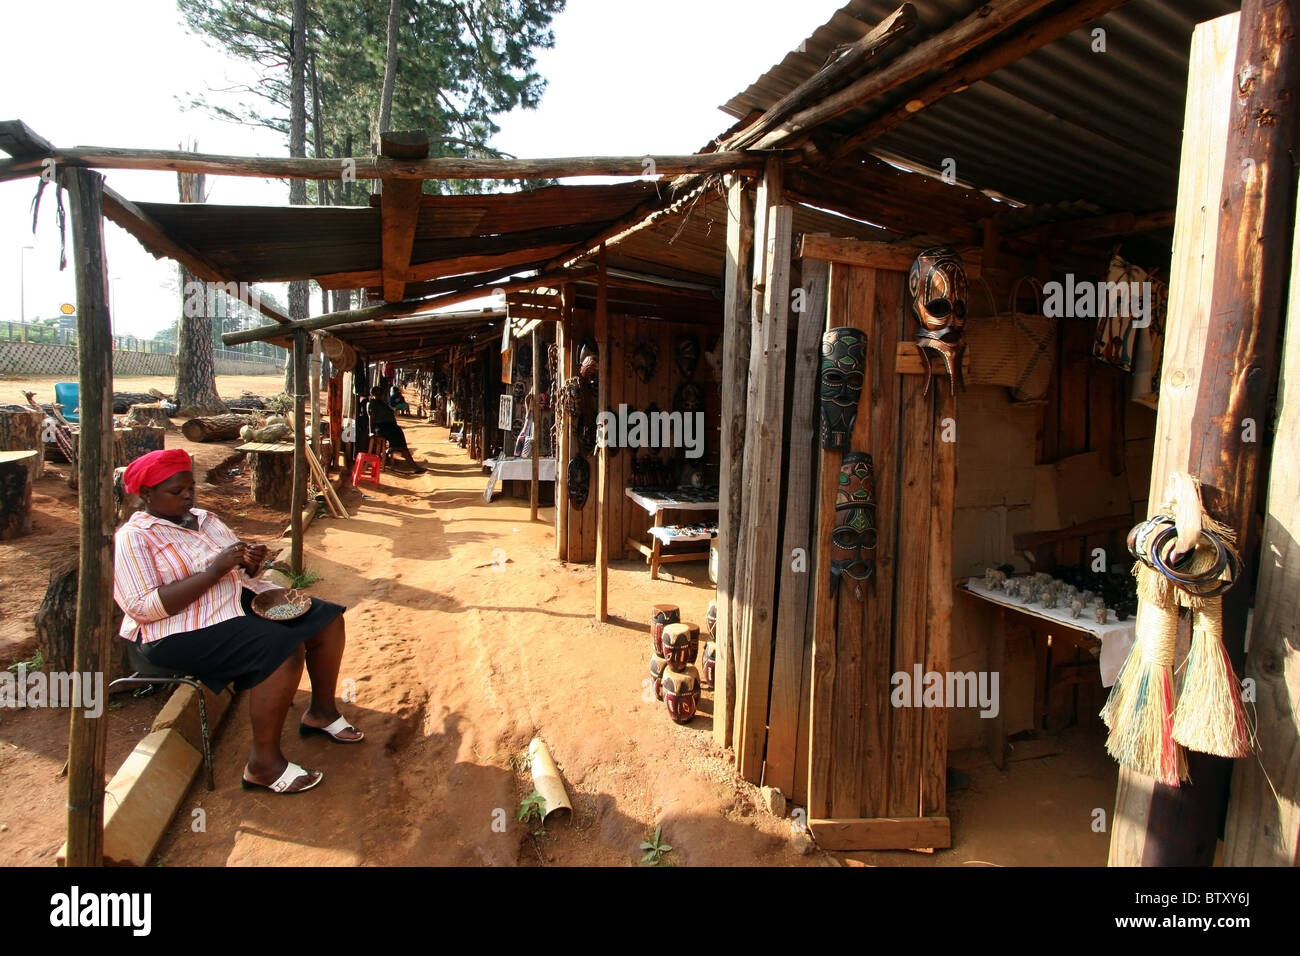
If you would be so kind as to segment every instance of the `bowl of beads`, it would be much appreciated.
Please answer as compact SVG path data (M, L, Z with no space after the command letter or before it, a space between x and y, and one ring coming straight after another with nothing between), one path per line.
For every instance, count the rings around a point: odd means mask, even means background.
M278 588L259 593L253 600L251 606L254 613L265 619L276 621L288 621L300 617L310 609L311 601L310 597L294 589Z

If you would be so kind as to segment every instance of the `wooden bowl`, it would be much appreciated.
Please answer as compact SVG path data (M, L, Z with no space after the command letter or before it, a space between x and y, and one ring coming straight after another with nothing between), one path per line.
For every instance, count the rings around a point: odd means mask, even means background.
M283 622L295 619L303 615L310 609L311 603L310 597L294 589L277 588L258 594L251 603L253 612L264 619ZM289 611L279 609L289 607Z

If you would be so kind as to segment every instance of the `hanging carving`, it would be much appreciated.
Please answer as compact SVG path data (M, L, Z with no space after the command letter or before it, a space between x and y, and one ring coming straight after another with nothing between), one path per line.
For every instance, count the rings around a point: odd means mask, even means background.
M940 354L948 374L951 392L955 393L955 383L960 383L965 390L961 367L966 344L963 332L967 314L968 284L961 256L952 248L940 246L927 249L918 255L909 272L909 290L912 297L912 309L920 325L915 343L926 370L926 381L923 394L927 394L932 376L929 361L929 351Z
M877 543L875 486L873 460L869 453L849 452L844 455L836 490L835 523L831 535L831 595L836 596L841 576L846 576L854 581L854 597L860 601L863 597L861 583L872 576L875 570L874 551Z
M822 341L822 360L820 374L821 414L821 445L824 450L847 451L864 381L866 337L861 331L846 327L836 327L824 333Z

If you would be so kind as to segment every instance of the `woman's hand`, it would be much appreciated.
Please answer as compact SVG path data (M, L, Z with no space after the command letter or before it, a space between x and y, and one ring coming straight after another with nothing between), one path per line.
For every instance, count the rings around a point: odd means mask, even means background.
M267 546L263 544L247 544L245 548L245 557L242 564L249 577L255 577L259 572L267 554Z
M237 542L222 550L209 564L205 571L217 577L223 576L231 570L247 561L247 546L242 542Z

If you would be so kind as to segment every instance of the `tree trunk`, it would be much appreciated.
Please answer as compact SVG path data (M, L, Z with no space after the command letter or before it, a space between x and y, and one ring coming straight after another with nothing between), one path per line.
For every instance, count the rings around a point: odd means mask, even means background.
M31 470L31 481L43 475L44 451L44 443L41 436L44 415L35 409L14 405L0 406L0 451L16 451L35 450L38 454L28 463Z
M31 533L31 510L33 483L33 462L38 459L40 452L29 450L0 451L0 540L7 540Z
M136 459L152 451L161 450L165 447L165 438L166 430L159 426L145 425L119 430L124 456L122 465L129 464Z
M385 70L380 102L378 124L375 131L375 153L378 153L378 136L388 131L391 123L391 110L394 91L398 57L397 52L398 35L400 24L400 16L401 0L390 0L387 27L387 38Z
M168 430L175 430L172 422L165 409L158 403L132 405L128 411L127 416L128 422L132 424L156 425Z
M290 69L290 115L289 152L291 157L306 157L306 30L307 8L306 0L293 0ZM288 295L288 309L290 318L296 320L309 316L309 284L305 281L296 281L289 284ZM306 182L300 179L290 181L290 205L307 205ZM293 394L293 379L292 362L287 360L285 370L285 392Z
M226 412L227 408L218 395L216 387L211 318L208 314L206 296L185 299L188 308L183 309L178 328L176 348L176 374L174 400L178 408L177 414L183 417ZM183 293L195 283L202 285L201 281L182 266L178 266ZM196 310L191 305L201 298L203 305ZM202 314L188 315L188 311L199 311Z
M288 512L290 508L293 486L293 455L285 452L249 452L252 461L251 478L253 501L271 509Z
M74 671L74 647L76 608L78 596L78 555L74 553L52 567L46 594L34 618L35 630L45 673ZM105 676L105 685L120 676L126 676L125 640L114 638L110 647L109 667ZM114 602L112 616L112 632L116 635L120 630L124 615Z
M239 437L239 431L245 425L253 424L254 418L248 415L230 414L196 417L190 419L182 425L182 433L187 440L202 443L229 440Z

